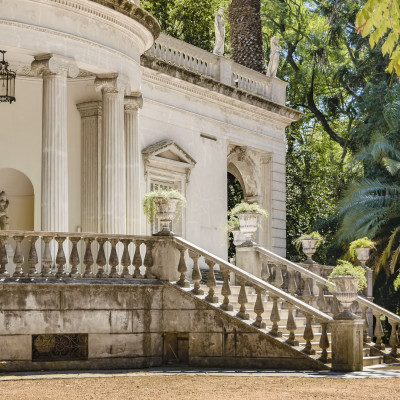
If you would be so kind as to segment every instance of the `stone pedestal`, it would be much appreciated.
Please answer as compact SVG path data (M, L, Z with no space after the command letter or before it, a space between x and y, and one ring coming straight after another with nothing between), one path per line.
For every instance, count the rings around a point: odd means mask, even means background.
M138 116L139 110L143 105L143 100L140 94L125 96L125 111L124 117L125 127L126 166L126 197L127 201L126 216L126 224L127 234L142 234L141 229L141 200L142 196L140 190L141 164L141 152L139 144L139 134L138 130L139 120Z
M73 60L49 54L36 56L32 64L32 71L37 75L43 75L42 137L42 162L41 227L43 231L68 231L68 162L67 139L67 76L76 77L80 71Z
M332 358L332 370L338 372L342 372L363 371L363 322L360 318L356 320L335 320L330 323L331 334Z
M128 82L123 78L115 74L99 75L95 81L96 89L102 91L102 128L101 151L101 202L100 213L101 231L105 233L122 234L126 233L126 166L125 143L124 120L124 94L128 86Z
M238 246L236 249L236 266L253 275L261 279L261 275L262 265L259 254L256 249L257 248L251 247L242 247Z
M180 253L173 242L169 241L159 241L153 248L153 263L152 271L159 279L168 281L173 282L178 281L180 275L178 271L178 266L180 257Z

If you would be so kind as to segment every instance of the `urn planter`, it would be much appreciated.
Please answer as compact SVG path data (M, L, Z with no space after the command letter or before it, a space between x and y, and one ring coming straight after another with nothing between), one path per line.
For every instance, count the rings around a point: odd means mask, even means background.
M253 235L257 232L258 226L258 219L259 213L249 212L244 212L242 213L238 213L237 216L239 218L240 228L240 233L242 234L243 242L240 246L253 246L254 242L253 241Z
M358 294L358 290L359 278L352 276L335 276L329 278L336 286L335 293L337 300L341 303L343 307L343 311L338 314L334 316L334 319L343 320L349 320L358 319L357 315L351 312L350 308L352 304L357 298Z
M172 221L173 221L175 217L176 211L178 205L181 200L180 198L172 197L167 198L163 197L154 197L154 201L156 206L157 211L156 214L156 218L159 220L161 229L158 233L154 234L156 236L170 236L174 234L170 229L170 225Z
M361 262L362 267L365 268L366 264L367 260L368 261L371 248L372 247L360 247L355 249L357 255L357 259Z
M243 233L239 230L232 230L233 240L233 242L235 246L239 246L243 245L243 244L246 240Z
M312 264L316 263L312 260L312 256L315 254L318 242L321 240L319 239L311 239L306 238L308 239L300 239L302 245L302 249L304 253L307 257L307 260L304 262L307 264Z

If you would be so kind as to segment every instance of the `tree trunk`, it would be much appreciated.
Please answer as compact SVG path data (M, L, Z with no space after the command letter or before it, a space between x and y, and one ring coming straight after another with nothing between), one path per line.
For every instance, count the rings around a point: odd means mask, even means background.
M233 60L242 65L262 73L265 73L265 61L263 47L262 31L260 10L261 4L261 0L232 0L229 10L230 36Z

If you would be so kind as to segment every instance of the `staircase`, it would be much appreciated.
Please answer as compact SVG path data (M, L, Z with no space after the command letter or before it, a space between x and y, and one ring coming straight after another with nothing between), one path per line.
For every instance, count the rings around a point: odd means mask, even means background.
M295 332L295 336L300 348L304 348L306 344L303 337L303 333L306 326L306 319L299 310L294 316L297 328ZM376 365L380 365L384 363L384 355L378 355L372 356L370 347L363 347L363 366L368 367ZM279 329L282 333L282 338L286 340L289 338L289 332L287 329L287 322L289 311L284 303L280 303L280 314ZM321 337L321 325L314 323L312 325L314 338L311 343L312 347L315 351L315 355L317 359L322 355L322 351L319 346L319 344ZM247 303L249 311L248 312L250 319L255 320L256 316L254 311L257 295L250 287L247 296L248 301ZM266 314L271 313L273 304L267 295L263 296L264 307ZM233 297L239 296L240 286L230 286ZM219 297L221 297L222 284L217 285L215 288L215 294ZM236 301L231 302L235 314L240 308L240 304ZM327 350L328 355L326 364L329 366L331 362L331 350ZM201 289L206 293L208 289L206 285L200 285ZM328 331L327 335L330 343L331 341L331 335Z

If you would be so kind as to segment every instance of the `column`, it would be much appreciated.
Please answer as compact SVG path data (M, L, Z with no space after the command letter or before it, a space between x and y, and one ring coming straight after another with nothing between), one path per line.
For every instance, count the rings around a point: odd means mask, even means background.
M93 101L78 104L76 105L81 115L81 207L81 223L83 232L100 232L99 218L100 190L101 185L99 181L100 177L99 169L100 161L100 144L99 142L101 134L102 114L102 101Z
M272 188L272 175L271 171L272 161L272 154L264 154L261 158L262 172L262 186L263 202L262 207L269 213L269 217L267 219L263 219L262 224L262 238L261 245L270 250L272 249Z
M102 91L102 123L101 146L101 182L100 227L102 233L122 234L126 233L126 165L125 144L124 121L124 93L128 86L128 81L122 77L116 74L109 74L105 75L99 75L95 80L96 89Z
M138 123L139 125L138 111L143 105L143 100L141 94L138 94L125 97L125 113L124 115L125 129L126 163L126 177L127 181L126 186L127 193L126 201L127 207L126 212L127 234L141 234L141 214L140 169L141 164L140 161L141 153L139 143L139 134Z
M35 56L32 65L32 71L37 75L43 75L42 137L42 167L41 200L41 226L43 231L68 231L68 162L67 139L67 77L76 77L80 71L73 60L63 57L50 54Z

